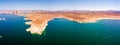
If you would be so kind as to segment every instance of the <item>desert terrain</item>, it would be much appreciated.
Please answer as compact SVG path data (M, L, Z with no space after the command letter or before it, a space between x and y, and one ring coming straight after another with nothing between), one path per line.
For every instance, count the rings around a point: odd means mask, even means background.
M75 21L79 23L94 23L100 20L107 19L116 20L120 20L120 14L116 13L104 12L73 12L65 11L67 12L62 11L59 11L55 12L36 12L27 14L25 20L32 20L28 22L26 22L27 25L31 25L29 26L31 27L26 30L30 32L33 34L40 34L41 35L46 28L48 24L49 21L54 20L54 18L63 18L71 21Z
M46 28L48 24L49 21L54 20L54 18L63 18L71 21L75 21L79 23L94 23L100 20L107 19L116 20L120 20L120 11L85 11L81 10L83 11L78 10L76 11L77 10L69 11L51 11L37 10L0 10L0 14L12 14L20 16L24 16L27 17L23 19L27 20L31 20L32 21L27 21L26 24L31 26L29 27L31 28L26 29L26 31L31 32L33 34L40 34L41 35Z

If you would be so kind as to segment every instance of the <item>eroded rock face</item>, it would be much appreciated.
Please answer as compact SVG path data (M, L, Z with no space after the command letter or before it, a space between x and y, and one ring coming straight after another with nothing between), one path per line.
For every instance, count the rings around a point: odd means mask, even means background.
M32 24L31 27L26 30L27 31L31 32L32 34L36 33L37 34L42 34L42 33L45 29L48 24L47 23L47 22L42 23L44 24Z
M90 14L86 13L79 13L69 12L71 13L65 12L39 12L41 13L38 12L36 13L32 13L27 15L25 19L26 20L31 20L31 22L26 22L26 24L31 25L30 28L26 29L28 31L32 33L33 34L40 34L41 35L46 28L46 26L47 26L49 21L53 20L55 18L63 18L67 19L71 21L75 21L81 23L94 23L99 20L104 19L109 19L120 20L120 15L112 15L114 14L109 15L106 13L107 14L93 13L88 13Z
M21 16L19 15L24 16L26 16L25 20L32 20L30 22L26 22L27 25L31 25L29 26L31 27L25 30L28 31L32 33L33 34L40 34L41 35L45 29L48 24L48 22L54 19L55 18L63 18L67 19L71 21L75 21L81 23L94 23L99 20L105 19L120 20L120 13L116 13L116 12L120 12L120 11L50 11L36 10L0 10L0 14L13 14ZM0 18L0 20L5 20L5 18Z
M33 34L40 34L41 35L45 29L48 24L49 21L53 19L53 18L50 17L52 16L42 15L38 14L34 14L32 15L28 15L26 19L25 17L25 20L33 20L30 22L26 22L27 25L31 25L31 27L25 30L31 32ZM32 16L35 15L37 16Z

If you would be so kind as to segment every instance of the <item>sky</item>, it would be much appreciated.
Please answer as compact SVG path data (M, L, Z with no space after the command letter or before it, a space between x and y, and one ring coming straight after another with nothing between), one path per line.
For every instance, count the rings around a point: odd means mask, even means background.
M0 10L120 10L120 0L0 0Z

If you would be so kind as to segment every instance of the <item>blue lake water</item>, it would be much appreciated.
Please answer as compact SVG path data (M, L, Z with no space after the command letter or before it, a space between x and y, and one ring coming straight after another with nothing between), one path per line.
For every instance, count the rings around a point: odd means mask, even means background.
M4 21L1 20L0 23L0 36L4 36L1 38L0 39L0 45L120 45L120 21L118 20L101 20L95 23L79 23L74 21L70 21L66 19L60 18L56 18L53 20L49 22L47 27L42 35L32 34L30 32L26 32L26 29L30 27L30 26L25 24L26 21L23 19L26 18L22 16L8 15L0 14L0 17L3 17L7 19Z

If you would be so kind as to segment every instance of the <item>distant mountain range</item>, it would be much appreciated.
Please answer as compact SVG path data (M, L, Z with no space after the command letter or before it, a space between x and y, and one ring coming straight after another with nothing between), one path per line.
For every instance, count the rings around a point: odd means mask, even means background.
M95 11L83 10L66 10L54 11L41 10L0 10L0 14L26 14L39 12L52 12L50 13L55 12L60 12L65 13L63 12L68 13L95 13L108 14L112 14L119 15L120 13L120 11L115 11L111 10L105 11Z

